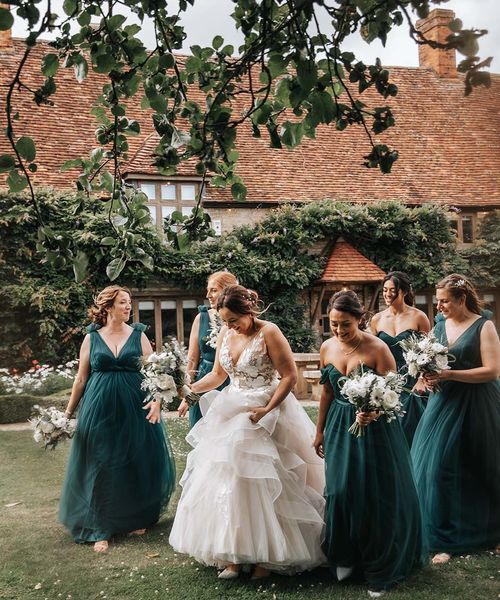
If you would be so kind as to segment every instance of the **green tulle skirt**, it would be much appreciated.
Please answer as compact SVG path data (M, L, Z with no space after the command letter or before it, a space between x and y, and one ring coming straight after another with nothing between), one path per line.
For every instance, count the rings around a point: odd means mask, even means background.
M149 527L157 522L175 487L175 466L163 423L152 425L146 420L143 402L144 393L140 390L141 376L137 371L115 371L93 372L88 382L81 404L76 433L73 439L60 504L60 520L70 531L76 542L87 542L108 539L113 535Z
M427 402L427 396L414 393L403 392L401 395L401 400L403 408L405 412L401 419L401 424L410 449L411 448L416 430L425 410Z
M421 515L413 477L408 445L398 419L388 424L383 417L367 426L364 437L357 438L347 431L355 419L355 410L352 404L335 399L330 406L324 433L324 443L326 470L326 532L323 550L332 566L354 567L368 583L370 589L386 589L401 581L416 567L424 564L427 554L422 532Z
M431 394L426 410L415 435L412 450L416 481L423 512L424 522L432 551L454 554L493 547L500 542L500 383L495 381L481 384L468 384L456 382L443 382L441 391Z

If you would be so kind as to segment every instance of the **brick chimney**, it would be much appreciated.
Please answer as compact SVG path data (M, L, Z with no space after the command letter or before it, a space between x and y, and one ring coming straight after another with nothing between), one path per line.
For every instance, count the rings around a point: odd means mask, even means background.
M456 68L456 52L454 49L448 50L437 48L435 49L428 45L419 45L419 63L422 68L432 68L440 77L447 78L454 78L458 76ZM446 43L448 36L452 33L448 27L448 23L454 19L455 15L452 10L440 9L433 9L426 18L418 20L416 24L416 28L426 39L441 43Z
M0 31L0 52L3 51L10 50L13 48L12 37L12 33L11 29L5 30ZM0 2L0 7L6 9L10 10L10 5L5 3Z

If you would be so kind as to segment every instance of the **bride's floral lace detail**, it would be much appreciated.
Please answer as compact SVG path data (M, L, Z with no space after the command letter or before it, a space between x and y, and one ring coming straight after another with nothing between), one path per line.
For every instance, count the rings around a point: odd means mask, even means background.
M278 381L276 371L267 352L267 351L262 329L249 343L243 350L234 366L227 343L229 331L226 334L222 343L220 357L220 363L229 375L233 386L243 389L254 389L276 385Z

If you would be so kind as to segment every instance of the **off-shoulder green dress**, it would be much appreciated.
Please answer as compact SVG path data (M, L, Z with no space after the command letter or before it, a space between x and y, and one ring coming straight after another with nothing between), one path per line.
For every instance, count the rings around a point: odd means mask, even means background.
M338 380L343 376L331 363L322 370L321 383L329 381L335 394L328 411L324 432L326 483L325 537L323 550L331 566L352 567L367 581L370 590L385 590L403 580L412 570L425 563L427 554L422 531L422 520L413 475L408 445L399 420L388 423L383 417L367 426L364 436L358 438L347 431L355 420L356 408L341 395Z
M167 504L175 486L175 465L163 423L152 424L147 421L143 401L146 393L141 390L142 375L140 371L139 359L142 354L141 335L145 328L143 324L133 324L132 332L116 358L98 331L99 326L89 326L91 373L81 400L76 431L73 439L61 496L59 519L70 531L75 541L79 543L110 539L112 535L149 527L158 521L160 514Z
M458 554L495 547L500 541L500 381L496 380L483 383L465 383L454 381L445 381L440 384L440 389L430 394L428 405L415 434L412 451L416 482L423 512L424 524L432 551ZM480 333L487 319L480 316L448 349L453 358L450 366L454 371L481 367ZM448 346L444 319L439 319L435 325L434 332L441 343Z

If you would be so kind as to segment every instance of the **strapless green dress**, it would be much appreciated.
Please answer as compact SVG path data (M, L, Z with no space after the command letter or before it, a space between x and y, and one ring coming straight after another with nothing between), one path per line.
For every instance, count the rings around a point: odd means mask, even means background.
M447 381L441 383L441 389L430 394L428 405L415 434L412 451L416 481L423 512L424 523L432 551L459 554L493 547L500 542L500 382L496 380L484 383L466 383ZM464 370L481 367L480 332L487 319L480 317L448 348L454 359L450 366L454 370ZM434 330L439 341L448 347L444 319L437 321Z
M410 448L412 445L415 431L426 407L427 395L421 395L407 391L403 391L401 395L401 400L405 413L401 418L402 427ZM419 333L412 329L408 329L395 336L390 335L383 330L376 335L387 344L396 362L398 372L405 375L405 388L411 390L416 382L416 378L411 377L407 372L407 366L403 355L403 351L399 343L414 334Z
M146 393L141 390L142 377L138 361L142 354L141 335L145 328L143 324L134 324L132 333L116 358L98 332L98 326L89 326L91 373L81 400L76 431L72 443L60 503L59 519L70 531L76 542L93 542L104 539L109 540L112 535L149 527L158 521L160 514L167 504L175 486L175 465L163 423L151 424L147 421L143 401Z
M330 564L336 567L354 567L367 582L370 590L386 590L401 581L415 568L425 563L427 554L423 536L421 515L412 470L408 445L398 419L388 423L383 417L367 426L364 436L358 438L347 431L355 419L356 407L344 399L339 388L339 380L343 375L330 363L322 371L321 383L330 382L334 392L334 397L329 408L324 433L324 443L326 478L326 503L325 518L326 528L323 550Z
M213 370L214 365L216 350L207 344L208 337L210 332L211 326L207 307L204 304L197 307L200 314L200 323L198 340L200 353L200 359L196 376L194 381L197 381ZM201 419L202 415L199 404L196 404L189 408L189 420L191 428ZM221 390L229 384L229 379L216 389Z

